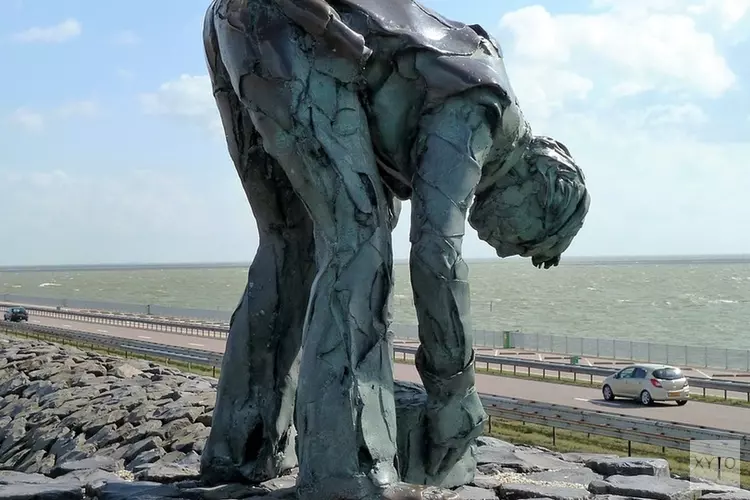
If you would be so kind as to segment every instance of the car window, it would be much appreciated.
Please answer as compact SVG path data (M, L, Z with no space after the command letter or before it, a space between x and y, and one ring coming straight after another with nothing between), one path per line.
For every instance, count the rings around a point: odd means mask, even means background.
M653 374L654 378L662 380L674 380L682 378L684 376L680 369L676 368L664 368L660 369L654 370Z
M628 367L630 368L623 369L619 374L619 378L630 378L632 375L635 369L632 367Z
M639 367L635 369L632 377L635 378L645 378L647 373L645 369Z

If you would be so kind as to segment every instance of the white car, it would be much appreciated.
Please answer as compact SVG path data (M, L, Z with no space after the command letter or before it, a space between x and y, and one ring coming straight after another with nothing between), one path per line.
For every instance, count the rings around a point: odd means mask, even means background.
M602 383L602 393L605 400L611 401L618 397L634 399L645 405L649 405L656 401L675 401L681 406L686 404L690 396L690 388L687 379L679 368L672 366L660 364L639 364L628 365L616 373L609 376Z

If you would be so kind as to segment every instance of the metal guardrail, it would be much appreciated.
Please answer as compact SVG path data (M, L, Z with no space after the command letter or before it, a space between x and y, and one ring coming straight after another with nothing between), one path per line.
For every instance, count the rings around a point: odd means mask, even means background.
M105 324L111 324L133 328L137 328L206 337L225 339L228 333L228 326L175 320L168 318L152 318L125 314L67 310L41 306L24 306L28 310L44 316L57 317L80 321L83 317L84 321ZM576 365L518 358L477 354L475 360L477 364L484 364L487 370L499 367L501 372L505 366L513 367L513 373L517 374L518 368L525 368L529 377L532 370L543 372L541 377L546 378L547 372L557 373L559 380L562 373L572 374L574 382L579 375L588 376L593 385L593 377L606 377L616 372L615 368ZM703 395L706 396L706 390L714 390L723 391L724 399L728 399L729 393L745 394L748 402L750 402L750 383L728 380L687 377L691 387L702 389ZM405 359L416 354L418 348L407 346L394 346L394 351L401 354ZM0 307L9 307L12 305L0 303Z
M488 395L480 395L488 415L511 421L519 421L551 427L553 431L553 445L555 440L555 429L561 429L624 440L628 442L629 457L632 442L636 442L686 451L690 451L691 442L695 440L731 443L739 442L741 450L740 459L746 461L750 460L750 436L744 433L694 425L637 417L620 415L547 403Z
M731 348L678 344L668 344L640 339L621 339L586 337L511 330L498 331L475 328L473 342L475 347L496 348L509 348L556 354L616 359L627 362L638 361L737 371L750 373L750 349ZM69 298L37 297L4 293L0 293L0 302L55 307L72 310L105 311L117 311L121 314L133 314L145 317L180 318L190 318L194 321L208 321L227 324L232 314L232 310L190 308L152 304L138 304ZM391 328L401 339L418 340L417 325L393 323Z
M491 417L543 425L554 429L562 429L621 439L631 442L643 443L688 451L692 440L712 440L740 442L741 460L750 461L750 436L743 433L715 428L615 414L535 401L480 394L487 413ZM215 376L216 369L221 366L222 354L198 349L171 346L150 342L120 338L47 326L12 323L2 324L2 329L14 333L24 333L29 336L46 335L66 341L114 349L128 353L141 354L212 368Z
M228 326L214 323L201 323L194 320L186 320L182 321L175 318L168 318L148 317L144 315L128 314L105 311L90 311L70 310L59 307L51 307L23 305L26 310L41 316L60 318L104 324L123 326L130 328L136 328L198 336L202 337L227 338ZM18 304L0 303L0 308L4 310Z

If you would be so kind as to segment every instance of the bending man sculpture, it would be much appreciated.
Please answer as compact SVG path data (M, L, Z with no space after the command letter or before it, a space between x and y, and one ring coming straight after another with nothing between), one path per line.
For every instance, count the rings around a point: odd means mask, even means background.
M232 318L210 435L202 459L202 472L207 481L266 481L299 464L297 495L303 499L390 499L402 487L398 473L389 308L393 279L391 233L398 218L399 200L412 201L410 273L421 341L415 362L427 394L424 464L437 484L482 431L487 418L475 389L468 270L460 252L467 221L500 257L529 256L536 267L553 268L581 228L590 203L583 175L565 146L552 139L533 135L510 85L498 44L479 26L452 22L410 0L214 0L205 17L204 38L208 67L229 150L257 222L260 242L242 298Z

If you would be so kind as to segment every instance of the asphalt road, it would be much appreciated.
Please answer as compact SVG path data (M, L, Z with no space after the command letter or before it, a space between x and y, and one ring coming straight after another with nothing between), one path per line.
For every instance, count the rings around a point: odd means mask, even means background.
M543 382L478 374L476 380L477 390L481 393L564 405L568 406L617 414L630 415L682 423L750 433L750 408L727 406L692 401L680 408L674 403L657 403L653 406L645 407L635 402L620 400L613 402L604 401L600 391L596 389ZM128 339L141 340L169 345L201 349L224 353L225 341L221 339L173 334L155 331L37 316L30 318L30 323L66 328ZM415 368L411 365L397 363L394 368L396 379L421 383Z

